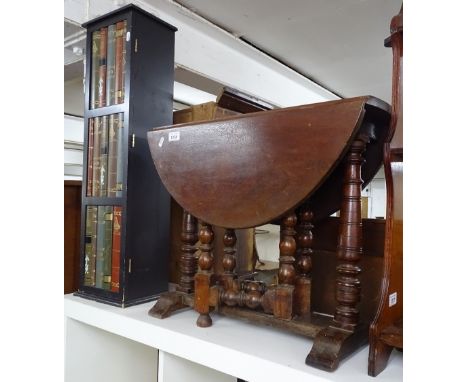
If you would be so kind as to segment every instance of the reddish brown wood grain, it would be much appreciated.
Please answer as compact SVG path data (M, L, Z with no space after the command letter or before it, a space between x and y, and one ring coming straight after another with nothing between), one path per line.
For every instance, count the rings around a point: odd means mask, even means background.
M372 103L384 118L388 113L388 105L368 96L257 113L209 122L191 123L156 129L148 133L148 139L155 166L168 191L181 206L194 215L216 226L232 228L243 228L257 226L275 219L302 202L318 188L336 167L360 128L367 106ZM329 209L339 209L341 194L339 190L332 200L325 200ZM374 124L371 128L375 131L386 130L388 125L379 123ZM367 158L367 165L381 161L381 150L378 159ZM170 133L179 133L179 138L169 140Z
M181 247L182 243L181 239L182 231L181 232L183 210L172 197L171 200L171 239L170 268L170 282L174 284L179 284L182 276L181 268L182 264L181 253ZM209 102L203 104L195 105L185 109L174 112L173 116L173 120L175 124L199 121L213 120L229 116L239 115L239 113L222 107L218 104L214 102ZM237 239L236 250L244 255L237 261L236 272L239 274L251 273L255 265L254 252L254 229L245 229L235 231ZM214 226L212 227L215 237L213 243L213 249L214 261L213 270L215 275L223 274L222 257L224 247L223 238L224 232L224 228ZM236 97L236 105L241 109L245 111L242 107L242 99ZM183 287L179 290L193 290L193 276L192 278L192 288ZM231 93L223 92L223 95ZM193 273L197 272L195 267Z
M197 230L197 219L186 211L183 211L181 240L182 241L180 261L180 269L181 275L178 290L187 293L191 293L194 289L194 276L197 270L197 261L195 255L196 249L195 245L198 239Z
M379 306L369 332L369 351L368 374L372 376L376 376L385 369L390 355L394 347L402 349L403 345L403 110L402 106L403 94L402 88L403 84L402 64L403 60L403 5L399 14L392 19L390 27L391 36L386 40L386 46L391 46L393 53L392 108L392 118L389 136L384 146L384 164L387 194L387 222L385 238L384 267L384 272L381 285Z
M306 202L299 214L299 220L297 238L296 268L298 272L295 284L293 305L295 314L301 316L310 313L311 309L311 278L310 276L313 264L312 259L313 252L312 248L313 238L312 230L313 226L311 223L313 215Z
M64 292L65 294L77 291L79 286L79 265L80 243L81 206L81 193L82 181L77 181L65 180L64 183Z
M212 227L204 222L202 222L200 231L199 232L199 238L201 243L200 248L201 253L198 260L199 270L195 276L195 295L194 308L200 315L197 321L197 325L201 327L206 327L211 326L212 322L209 312L210 286L212 273L213 259L212 250L213 234Z
M361 209L361 187L362 183L361 174L362 154L365 150L368 137L359 135L361 136L353 142L346 160L347 163L343 188L343 203L340 212L340 230L337 251L338 267L337 265L336 298L337 303L334 318L335 324L344 329L353 330L359 322L359 311L356 305L360 302L361 296L361 283L358 276L361 272L359 265L362 254L362 232Z

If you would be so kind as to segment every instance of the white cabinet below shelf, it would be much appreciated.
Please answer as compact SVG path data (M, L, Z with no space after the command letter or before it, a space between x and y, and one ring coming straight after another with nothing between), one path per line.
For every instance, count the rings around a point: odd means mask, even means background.
M150 317L147 313L154 303L148 303L130 307L124 309L87 300L71 295L65 295L66 342L65 366L66 382L75 382L74 373L79 373L79 357L89 357L85 349L102 349L97 360L88 366L88 371L81 370L87 377L86 381L92 381L93 369L103 364L114 367L121 377L112 381L147 381L146 377L125 379L126 368L138 369L145 375L151 374L153 381L166 382L182 381L193 382L230 382L240 378L249 382L283 382L287 381L306 382L330 381L334 382L365 381L383 382L403 380L402 353L393 351L387 368L376 378L367 376L368 346L364 347L343 361L335 372L326 372L306 365L304 361L312 346L310 339L271 328L258 326L212 313L213 326L209 328L200 328L196 326L197 313L188 309L163 320ZM78 338L82 329L95 331L95 335ZM138 362L132 360L138 356Z

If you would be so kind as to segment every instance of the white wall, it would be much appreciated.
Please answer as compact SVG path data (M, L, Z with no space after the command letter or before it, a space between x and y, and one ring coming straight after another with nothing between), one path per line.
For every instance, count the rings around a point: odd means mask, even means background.
M158 361L158 350L143 344L70 318L66 318L65 325L65 381L69 382L100 381L125 382L131 381L146 382L157 381Z
M84 125L83 118L79 117L64 115L64 179L69 180L82 180L82 171L83 157L82 146L84 138ZM79 148L81 143L81 151Z
M279 254L279 249L280 227L279 225L268 224L263 226L258 227L256 231L260 231L255 236L257 252L261 261L267 261L278 262Z
M385 179L384 172L382 167L378 172L374 178L363 191L363 196L368 196L368 217L371 218L384 217L385 219L386 213L386 192Z
M81 77L68 81L64 82L64 114L70 114L80 116L84 116L84 104L83 81Z
M371 196L369 202L369 217L373 218L380 217L385 217L386 213L386 192L385 179L375 179L369 184L370 190L370 194Z

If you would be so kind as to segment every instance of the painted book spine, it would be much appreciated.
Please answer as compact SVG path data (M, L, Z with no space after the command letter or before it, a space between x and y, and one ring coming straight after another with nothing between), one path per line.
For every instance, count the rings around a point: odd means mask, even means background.
M100 29L101 38L100 38L99 61L99 85L98 102L98 106L101 107L106 106L106 82L107 66L106 62L107 54L107 27L105 27Z
M115 105L115 57L116 27L117 26L113 24L108 27L107 52L107 58L106 65L107 63L106 88L106 106Z
M117 146L116 150L117 154L116 169L116 195L114 196L120 197L122 196L123 186L123 167L124 163L123 158L123 151L125 142L124 141L125 137L124 136L124 113L120 113L116 116L115 120L117 123Z
M99 183L99 193L97 196L103 197L107 196L107 191L108 169L108 153L109 143L108 139L109 133L109 116L102 116L102 128L100 140L100 160Z
M96 266L96 246L97 224L97 207L93 206L88 206L86 213L86 221L85 244L85 259L84 286L95 286Z
M116 197L117 172L117 160L118 152L117 152L119 128L118 123L118 114L114 114L109 116L109 139L108 162L108 168L107 172L108 176L107 187L107 192L109 197Z
M101 162L101 158L100 151L101 153L102 127L102 117L95 117L93 126L94 130L93 141L93 156L92 167L93 165L92 174L92 196L100 196L100 182Z
M123 101L122 95L123 83L123 53L125 40L124 39L124 21L116 22L116 29L115 36L116 34L115 51L115 95L116 103L122 103Z
M97 206L97 230L96 266L96 279L95 286L98 288L103 288L104 264L105 238L105 212L106 214L105 206Z
M110 290L111 286L112 260L112 256L113 216L113 206L104 206L104 238L103 261L103 289Z
M121 242L121 227L122 207L115 205L113 215L113 226L112 249L112 258L111 291L115 292L119 292L120 280L120 264Z
M100 31L96 31L92 33L91 71L91 74L90 105L89 105L91 109L98 107L99 103L99 69L100 69L99 65L100 43L101 35Z
M93 182L93 160L94 138L94 119L90 118L88 122L88 143L87 166L87 172L86 176L87 182L87 187L86 196L92 196Z
M127 22L126 20L122 23L124 23L123 30L123 37L122 58L122 78L121 91L120 96L119 103L123 103L125 100L125 84L126 64L126 44L127 26Z

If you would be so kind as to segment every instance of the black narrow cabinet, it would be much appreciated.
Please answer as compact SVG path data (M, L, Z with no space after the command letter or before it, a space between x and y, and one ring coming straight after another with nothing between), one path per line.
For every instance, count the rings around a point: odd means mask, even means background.
M82 192L80 264L80 283L76 295L102 302L124 307L152 300L168 288L168 275L170 211L170 197L159 178L152 161L146 137L147 131L154 127L172 124L174 65L174 41L176 28L134 5L129 5L83 24L87 31L85 89L83 183Z

